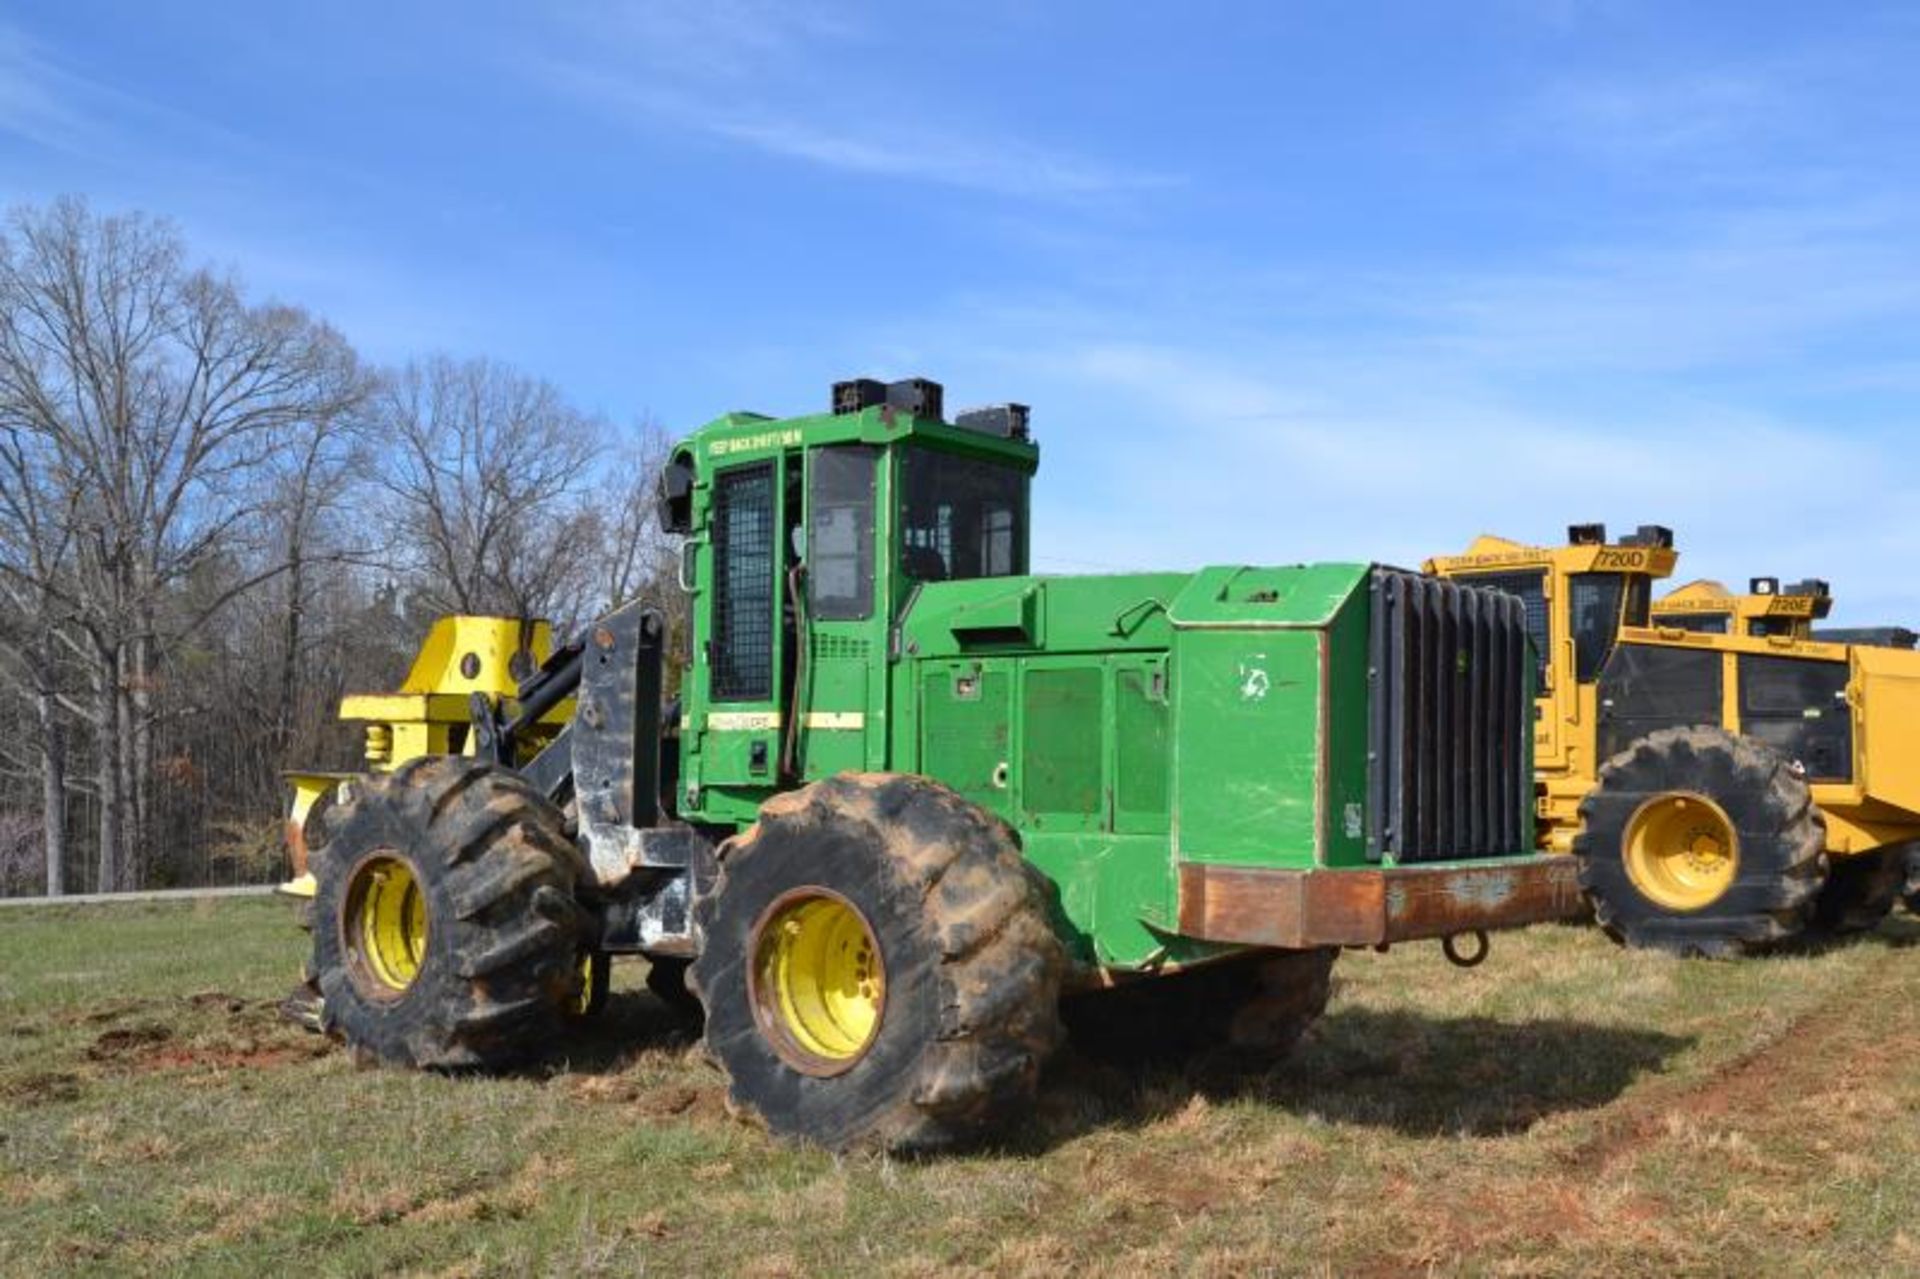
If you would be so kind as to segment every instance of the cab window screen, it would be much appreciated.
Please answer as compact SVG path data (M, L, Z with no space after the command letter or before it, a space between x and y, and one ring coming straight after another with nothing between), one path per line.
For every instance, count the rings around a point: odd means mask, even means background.
M819 620L860 620L872 615L874 564L874 511L877 450L866 446L841 446L818 450L812 457L809 527L806 542L809 601L813 616Z
M1622 624L1627 626L1644 627L1648 625L1651 608L1652 578L1640 575L1633 575L1627 579L1627 592Z
M1625 583L1622 575L1614 573L1580 573L1570 577L1570 601L1572 632L1575 644L1575 677L1577 682L1586 683L1595 679L1613 648L1621 622Z
M1796 618L1784 617L1765 617L1749 619L1747 625L1748 635L1756 637L1785 637L1794 635Z
M1694 633L1725 634L1729 632L1729 618L1723 614L1674 614L1657 616L1655 625L1668 629L1675 629Z
M1024 571L1027 476L1004 465L918 447L907 450L902 461L901 535L903 572L917 581L932 581L1010 576Z
M1544 691L1547 686L1547 671L1550 646L1550 620L1545 596L1544 571L1475 575L1462 578L1463 583L1476 587L1495 590L1518 597L1524 603L1527 632L1533 647L1536 664L1535 691Z
M712 698L727 701L765 700L771 697L775 584L774 471L771 463L724 472L716 478L712 530L714 608L710 656Z

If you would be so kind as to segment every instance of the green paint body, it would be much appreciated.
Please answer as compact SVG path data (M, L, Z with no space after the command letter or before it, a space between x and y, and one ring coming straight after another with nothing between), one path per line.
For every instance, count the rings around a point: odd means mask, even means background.
M777 789L849 770L911 772L931 776L1008 821L1028 859L1058 887L1062 936L1080 962L1121 970L1207 958L1223 948L1177 932L1177 882L1181 863L1324 870L1369 866L1363 829L1368 771L1369 564L1343 563L1074 577L1023 575L917 583L904 570L898 525L904 451L913 446L989 461L1031 477L1039 461L1035 446L875 407L854 413L783 419L732 413L693 433L673 454L692 471L692 525L684 577L692 592L693 660L684 682L678 813L689 820L743 830ZM775 468L777 565L764 589L783 597L820 450L864 446L875 453L872 614L856 620L801 619L792 639L775 626L772 697L719 701L712 696L715 578L711 518L716 480L739 467ZM798 779L778 780L796 707ZM1024 519L1017 563L1027 563Z

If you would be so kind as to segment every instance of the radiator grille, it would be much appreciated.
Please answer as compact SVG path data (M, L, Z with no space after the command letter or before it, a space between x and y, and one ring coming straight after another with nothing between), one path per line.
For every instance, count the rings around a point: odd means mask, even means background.
M1397 570L1375 568L1372 578L1371 690L1369 740L1368 855L1400 863L1480 857L1530 851L1532 793L1530 660L1525 605L1511 595Z

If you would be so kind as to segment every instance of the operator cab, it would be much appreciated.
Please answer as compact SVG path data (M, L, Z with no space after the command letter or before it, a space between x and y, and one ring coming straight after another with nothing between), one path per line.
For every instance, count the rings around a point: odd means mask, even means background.
M1751 578L1747 595L1734 594L1717 581L1700 580L1675 589L1652 607L1652 625L1657 628L1707 634L1738 634L1754 637L1773 637L1806 640L1813 638L1812 623L1829 615L1832 603L1827 582L1815 578L1783 586L1777 577Z
M1029 568L1029 483L1038 463L1025 406L1011 403L946 416L940 384L919 378L888 382L861 378L834 384L828 413L781 419L734 412L707 424L675 447L659 483L659 518L664 530L685 536L681 580L691 597L691 660L683 684L682 813L724 821L753 811L771 790L843 771L884 767L892 698L886 660L896 623L915 596L948 582L1022 575Z
M1615 542L1609 542L1605 524L1571 525L1565 546L1539 548L1483 534L1460 556L1436 557L1425 564L1427 572L1516 595L1525 603L1537 674L1536 763L1543 771L1566 766L1572 742L1561 726L1592 716L1595 685L1624 628L1649 625L1653 580L1670 575L1677 559L1670 528L1646 524Z

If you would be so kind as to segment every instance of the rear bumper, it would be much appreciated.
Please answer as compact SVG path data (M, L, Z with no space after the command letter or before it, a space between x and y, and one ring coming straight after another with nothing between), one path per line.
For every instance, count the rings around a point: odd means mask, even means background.
M1303 871L1182 864L1179 871L1178 930L1182 935L1215 942L1287 948L1371 945L1511 927L1577 916L1584 910L1574 857L1530 854L1497 863Z

